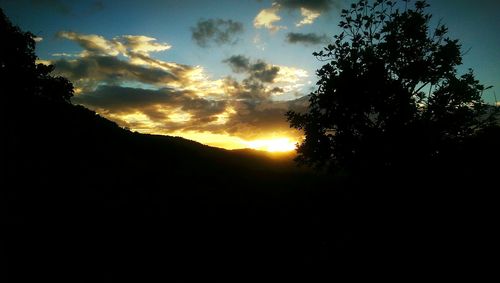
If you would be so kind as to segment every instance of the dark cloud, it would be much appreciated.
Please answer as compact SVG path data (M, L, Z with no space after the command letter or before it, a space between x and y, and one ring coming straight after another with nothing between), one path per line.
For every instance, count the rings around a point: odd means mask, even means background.
M154 127L164 130L184 130L199 129L210 126L205 124L218 118L215 116L225 111L228 102L224 100L212 100L201 98L189 91L166 88L155 90L117 86L104 85L99 87L94 91L90 92L74 97L73 102L84 105L90 108L99 110L105 114L115 117L122 115L131 114L142 113L155 123L159 123L159 125L153 126L149 125L148 127ZM168 116L179 111L183 111L186 114L190 115L190 119L182 123L170 120ZM132 126L122 119L121 124L125 126Z
M238 40L236 37L238 34L243 32L243 23L231 20L215 19L209 19L207 20L199 20L196 26L191 28L192 36L193 40L201 47L208 47L212 41L218 45L227 44L235 44Z
M52 62L55 67L55 72L66 77L85 88L94 88L99 83L110 83L112 84L127 81L137 81L142 83L157 84L164 84L181 80L183 74L186 70L182 69L180 70L168 71L164 69L156 68L150 68L140 65L132 64L129 62L121 60L114 56L89 56L85 57L81 57L75 60L60 59Z
M241 83L236 81L233 82L232 85L234 89L230 92L231 96L237 99L244 99L248 101L257 103L258 102L267 100L271 98L272 93L266 90L264 84L254 79L246 78Z
M275 66L271 66L261 61L253 65L252 65L250 70L251 72L251 77L256 79L262 82L268 83L272 83L277 76L280 69L279 67Z
M105 85L99 87L94 91L79 95L74 98L75 102L93 107L94 108L100 108L115 112L129 112L132 110L140 109L159 104L169 104L175 106L183 105L181 104L191 96L187 93L174 91L176 90L166 88L157 90L151 90L147 89Z
M283 88L279 87L275 87L269 91L272 93L283 93L285 92Z
M236 115L226 124L226 130L228 134L244 137L251 140L259 137L263 133L289 132L289 126L285 118L286 110L278 108L260 109L257 107L250 105L245 105L245 110L242 110L243 106L238 110Z
M268 64L262 60L258 60L252 63L251 64L250 59L242 55L234 55L224 60L223 62L228 63L232 70L237 73L246 73L249 75L248 80L256 80L263 83L272 83L277 76L280 69L279 67Z
M63 31L57 34L60 38L72 40L82 46L83 50L76 58L63 58L50 62L56 66L55 72L69 78L79 88L83 91L91 91L99 84L119 84L125 82L138 82L144 84L151 84L159 86L164 86L174 82L179 83L189 81L188 75L195 67L158 60L150 57L149 53L167 50L172 46L165 43L157 43L155 38L139 35L129 35L107 39L101 36L92 34L81 34ZM120 59L118 55L123 55L125 60Z
M315 33L299 33L289 32L286 37L286 41L293 44L297 44L298 43L306 45L312 45L323 44L327 41L328 37L325 35L319 35Z
M197 97L192 91L181 91L169 88L154 90L116 86L100 86L95 91L76 96L73 101L99 111L105 115L110 116L121 125L134 128L147 128L158 132L165 131L208 131L214 133L227 133L249 139L257 137L263 133L270 132L292 133L284 116L287 110L304 111L307 105L304 98L291 101L275 101L259 99L245 100L237 100L230 98L223 100L214 100ZM136 114L141 113L153 121L154 125L145 125L138 121L131 121L121 117L128 114ZM170 120L169 115L180 110L190 115L190 119L181 123ZM235 110L224 124L212 123L218 120L217 116L224 112L229 107Z
M282 8L293 9L297 9L304 8L311 11L319 12L323 12L328 11L334 7L339 7L340 3L340 0L277 0L276 3L280 4Z
M263 133L274 133L283 134L286 136L295 136L299 134L289 127L289 125L285 118L285 113L289 110L304 112L308 104L303 104L303 98L291 101L277 101L267 100L263 101L247 100L236 101L232 104L237 113L227 122L225 130L232 135L237 135L249 139L257 138Z
M248 70L250 65L250 59L242 55L234 55L224 60L223 62L228 63L233 71L239 73L240 73L244 72Z

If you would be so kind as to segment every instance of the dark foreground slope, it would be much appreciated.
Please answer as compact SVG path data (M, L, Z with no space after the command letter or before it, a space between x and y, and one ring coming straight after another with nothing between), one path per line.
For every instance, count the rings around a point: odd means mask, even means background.
M359 276L365 273L358 270L376 266L379 272L387 273L394 269L451 272L459 266L475 274L473 262L487 269L489 261L477 259L481 252L493 249L498 163L498 153L494 152L500 137L498 129L493 129L465 143L464 148L451 150L442 162L419 168L399 168L397 172L385 173L374 169L355 178L331 178L295 167L290 159L273 159L246 151L226 151L179 138L132 133L82 107L34 96L8 98L2 122L2 213L5 217L3 252L6 256L6 282L24 282L46 278L52 281L107 282L144 282L161 280L170 282L229 281L285 281L292 279L304 282L315 281L314 277L335 278L349 267Z
M132 133L82 107L35 96L9 98L2 122L2 213L5 217L3 252L6 256L6 282L23 282L48 278L52 281L79 282L138 282L261 281L314 281L315 276L330 279L338 277L346 267L354 269L355 274L363 276L365 268L377 266L378 272L387 273L394 269L450 272L459 266L469 266L474 261L487 269L488 261L474 260L482 251L492 249L494 234L495 197L498 155L490 151L498 145L499 131L494 129L468 142L459 152L453 150L445 161L410 173L406 167L387 175L374 169L362 178L331 178L296 168L290 160L272 159L246 151L226 151L179 138ZM455 268L443 268L450 262Z
M332 229L343 213L331 202L344 196L320 185L326 185L326 178L295 167L290 160L276 160L246 152L233 152L206 146L179 138L132 133L82 107L53 101L39 96L10 99L4 113L2 156L2 211L7 217L4 248L7 256L8 282L47 278L86 282L148 281L154 279L182 283L194 278L215 279L228 279L231 270L239 272L237 281L250 278L268 268L274 270L311 265L318 267L329 262L332 251L345 245L344 231Z

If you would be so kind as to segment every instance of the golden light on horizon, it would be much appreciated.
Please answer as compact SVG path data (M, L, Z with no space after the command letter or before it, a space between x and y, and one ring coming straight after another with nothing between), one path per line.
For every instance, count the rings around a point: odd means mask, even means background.
M239 137L223 134L218 134L206 132L199 132L191 131L187 132L177 131L179 132L169 133L171 135L178 136L200 142L207 145L223 148L231 150L249 148L251 149L277 153L282 152L289 152L295 150L297 142L287 137L278 137L266 138L248 141Z
M246 142L247 147L253 149L266 151L271 152L287 152L295 150L296 146L295 145L296 143L288 138L283 137L283 138L262 139Z
M291 137L285 133L274 133L267 135L261 135L253 139L249 139L224 132L215 133L208 131L184 130L169 131L161 128L161 123L151 120L146 114L139 112L117 115L109 114L105 115L133 131L150 134L176 136L195 141L207 145L221 148L229 150L242 149L251 149L276 153L284 153L294 151L296 148L297 139ZM191 114L179 110L169 112L168 118L171 122L180 123L185 123L191 121ZM230 107L224 112L217 116L217 120L212 123L220 125L225 124L230 116L235 113L234 109Z

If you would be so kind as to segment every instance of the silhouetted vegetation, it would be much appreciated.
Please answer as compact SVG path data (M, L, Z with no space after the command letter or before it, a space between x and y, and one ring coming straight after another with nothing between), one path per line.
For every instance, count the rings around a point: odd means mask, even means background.
M489 200L496 185L498 150L492 143L498 143L500 131L496 119L497 109L484 103L481 97L485 88L474 76L472 70L462 75L458 74L457 67L463 62L459 41L448 37L446 26L439 22L435 28L430 27L431 15L426 12L428 4L424 1L361 0L342 10L340 26L342 32L334 37L334 42L313 55L327 63L318 71L318 89L310 95L310 104L306 113L287 112L291 127L304 131L305 139L299 146L296 161L353 181L350 188L356 193L356 208L349 220L359 223L353 231L353 242L360 245L365 252L372 251L402 259L432 261L432 256L444 256L447 260L473 266L468 260L474 253L471 247L487 235L487 223L492 220L490 213L493 203Z
M4 40L0 47L1 56L0 60L1 91L2 89L3 99L11 99L22 98L26 96L42 96L53 100L68 102L73 95L73 86L68 80L62 77L56 77L49 75L55 67L42 64L36 64L35 45L35 35L29 32L23 32L17 27L12 25L1 10L0 16L1 34Z
M352 117L341 121L355 125L356 149L364 153L352 158L374 167L391 161L395 165L423 154L434 161L413 174L415 179L394 178L390 180L374 169L372 174L339 174L332 176L296 167L291 158L275 159L249 150L229 151L210 147L180 138L132 133L86 108L71 103L73 89L69 80L51 75L52 67L36 64L34 34L19 31L0 11L2 128L1 209L4 216L2 253L6 258L5 282L28 282L44 280L71 282L187 282L224 281L239 282L284 281L319 282L317 278L336 278L348 267L357 268L387 263L391 269L412 267L423 259L429 265L437 264L443 256L457 263L474 252L469 241L474 241L478 249L486 247L494 206L489 187L485 189L486 180L495 177L500 131L495 127L486 128L472 136L463 125L475 125L477 109L460 100L458 109L450 102L441 102L439 94L424 101L440 109L423 111L408 97L397 103L397 94L410 93L379 68L393 64L391 72L403 72L404 64L395 57L379 58L374 55L367 61L349 62L355 51L369 52L361 48L342 49L351 53L341 64L350 70L335 81L343 87L335 92L330 87L338 87L326 79L341 75L325 67L324 85L312 97L312 108L335 105L342 113L349 114L334 94L338 94L352 110ZM453 82L453 69L449 69L449 82L438 89L452 93L449 87L468 90L462 96L475 103L480 86L470 74ZM384 130L377 128L368 131L361 126L366 107L380 110L383 105L387 106ZM427 142L421 150L416 143L439 137L418 127L428 127L433 131L449 129L449 134L437 143ZM390 92L371 93L358 81L359 77ZM422 14L418 11L397 16L403 25L408 17L417 21ZM309 128L312 116L293 116ZM299 152L303 156L314 148L304 144ZM400 186L400 191L388 190L380 184ZM440 150L438 159L427 151L436 148ZM464 123L448 128L448 120ZM358 96L349 97L354 83ZM339 155L342 161L348 164L348 155ZM311 160L325 163L323 155ZM450 50L459 46L450 40ZM372 131L392 134L371 135ZM373 71L367 63L379 66ZM385 255L397 260L384 261ZM433 176L442 176L436 181L431 181Z
M348 169L357 170L365 168L406 166L417 163L437 162L450 147L458 147L466 139L491 126L494 120L483 118L487 107L480 97L486 88L475 79L472 70L461 76L457 74L457 67L462 61L459 41L447 37L447 27L440 22L436 28L430 28L431 15L425 12L427 5L426 1L414 1L361 0L342 11L340 26L343 32L335 37L335 42L313 55L328 62L319 71L318 90L311 94L308 112L304 114L291 112L287 113L291 126L304 131L306 138L299 147L297 160L302 163L332 170Z

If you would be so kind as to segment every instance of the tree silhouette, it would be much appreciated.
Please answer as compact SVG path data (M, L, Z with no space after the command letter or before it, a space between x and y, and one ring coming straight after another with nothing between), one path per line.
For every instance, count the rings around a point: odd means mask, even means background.
M342 20L339 24L343 31L334 37L336 41L312 55L329 62L316 72L320 78L317 83L318 89L310 95L310 104L307 113L288 112L287 117L292 127L302 130L305 134L305 139L298 147L297 162L331 170L338 168L391 167L411 162L425 162L440 159L443 150L457 145L491 122L483 117L485 106L480 96L486 88L475 79L472 70L462 75L457 74L457 68L461 63L460 41L447 37L447 27L439 22L436 28L430 29L431 15L425 11L429 5L424 1L417 1L412 5L410 0L399 2L384 0L369 1L362 0L341 11Z
M53 76L50 74L55 68L51 65L37 64L36 61L38 59L35 53L35 35L29 32L24 32L12 24L0 8L0 35L2 39L2 43L0 46L0 88L2 91L2 99L22 99L23 97L35 95L45 97L53 100L69 102L73 94L73 85L65 78L57 76Z

